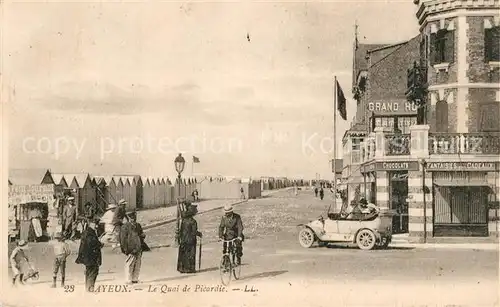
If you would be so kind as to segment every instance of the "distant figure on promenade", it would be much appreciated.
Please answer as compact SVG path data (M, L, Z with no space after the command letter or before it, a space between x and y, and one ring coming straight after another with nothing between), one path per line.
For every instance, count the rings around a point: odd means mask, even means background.
M53 274L53 279L51 287L54 288L56 287L57 275L60 270L61 276L61 287L64 287L65 283L65 279L66 261L67 257L71 254L70 248L67 242L66 243L64 237L61 232L57 232L54 237L55 240L57 240L53 245L54 251Z
M81 240L79 248L78 256L75 262L78 264L83 264L85 267L85 288L87 292L93 292L94 290L95 282L99 272L99 268L102 263L102 254L101 252L102 244L99 240L96 231L98 220L91 220L88 226L82 233Z
M179 235L179 244L177 270L181 273L196 273L196 257L197 237L202 237L202 233L198 231L197 221L193 217L198 213L196 204L191 204L187 202L186 205L186 210L182 212L182 220Z
M323 200L324 196L324 191L323 187L321 187L319 192L320 196L320 199Z
M315 197L318 197L318 189L316 186L314 189Z
M139 282L139 277L141 266L143 247L142 243L143 231L141 225L137 221L137 214L135 211L128 213L129 221L122 226L120 233L120 240L119 240L122 253L127 256L125 263L125 278L127 284L135 284Z
M75 203L75 198L73 197L69 197L68 200L67 205L64 207L63 212L63 234L66 239L72 239L74 238L76 234L77 218L77 209Z
M244 191L244 189L242 186L240 189L241 199L244 199L242 200L246 199Z
M26 252L28 248L28 244L25 240L20 240L17 244L16 248L12 252L9 259L10 261L11 267L13 274L12 285L17 285L18 283L24 286L24 275L28 273L31 270L35 270L31 264Z
M199 193L197 189L195 189L192 194L194 201L197 202L199 201Z

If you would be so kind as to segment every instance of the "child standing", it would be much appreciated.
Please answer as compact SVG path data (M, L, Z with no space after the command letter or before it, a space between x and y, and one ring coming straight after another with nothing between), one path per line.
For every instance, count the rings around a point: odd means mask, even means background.
M55 256L53 264L53 281L51 287L55 289L56 285L57 275L60 269L61 275L61 287L64 287L65 279L66 259L71 253L71 251L68 244L65 240L62 233L55 233L55 239L57 240L54 244L54 256Z
M22 286L24 283L24 274L28 272L29 270L33 268L25 252L27 250L28 246L27 242L23 240L20 240L15 248L11 254L10 259L11 267L14 275L12 281L12 285L16 285L18 277L19 278L19 282Z

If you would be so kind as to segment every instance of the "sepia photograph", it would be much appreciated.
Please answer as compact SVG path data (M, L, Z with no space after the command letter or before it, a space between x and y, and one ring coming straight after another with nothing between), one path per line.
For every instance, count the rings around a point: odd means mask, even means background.
M44 1L0 0L0 56L2 168L2 281L0 305L8 307L61 306L499 306L500 123L500 0L465 0L193 1L125 0Z

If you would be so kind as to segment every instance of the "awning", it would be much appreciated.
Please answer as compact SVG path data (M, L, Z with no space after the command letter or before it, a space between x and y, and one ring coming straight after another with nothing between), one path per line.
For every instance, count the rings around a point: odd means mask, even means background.
M466 179L460 180L447 180L439 179L433 181L433 184L439 186L453 187L466 186L488 186L489 188L489 184L487 181L477 180L470 180Z

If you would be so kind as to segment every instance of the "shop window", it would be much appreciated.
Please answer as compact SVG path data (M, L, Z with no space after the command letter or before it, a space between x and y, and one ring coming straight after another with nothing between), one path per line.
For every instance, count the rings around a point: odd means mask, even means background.
M443 100L441 100L436 103L436 132L448 132L448 105L447 101Z
M454 34L455 34L453 30L441 29L435 33L431 33L430 40L430 45L431 49L430 52L430 56L431 64L450 63L454 62Z
M496 26L494 27L485 29L485 62L500 62L500 26Z

